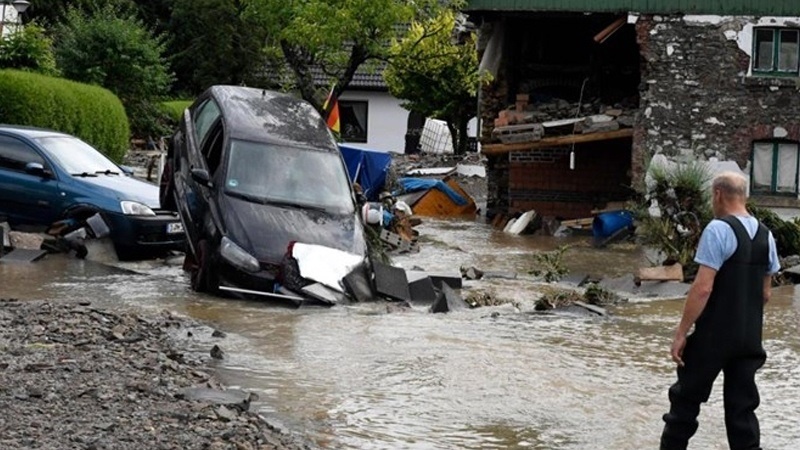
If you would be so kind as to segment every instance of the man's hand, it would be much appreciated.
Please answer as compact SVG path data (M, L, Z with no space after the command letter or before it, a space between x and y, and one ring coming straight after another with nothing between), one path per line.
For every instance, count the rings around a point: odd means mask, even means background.
M671 348L671 354L672 360L680 366L683 367L684 363L682 359L683 352L686 345L686 336L684 333L676 332Z

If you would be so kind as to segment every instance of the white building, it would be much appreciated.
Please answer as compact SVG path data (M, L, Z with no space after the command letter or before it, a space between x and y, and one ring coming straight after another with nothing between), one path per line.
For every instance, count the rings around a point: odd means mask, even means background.
M20 19L19 15L25 11L31 3L25 0L0 0L0 36L5 37L15 32L17 28Z

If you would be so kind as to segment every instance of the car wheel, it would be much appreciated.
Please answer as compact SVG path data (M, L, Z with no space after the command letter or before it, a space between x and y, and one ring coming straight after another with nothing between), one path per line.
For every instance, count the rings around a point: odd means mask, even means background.
M200 241L196 247L195 259L196 263L191 271L191 283L192 289L198 292L215 293L218 289L219 283L214 270L210 245L206 239Z
M160 179L159 190L159 197L161 208L167 210L176 211L177 207L174 196L174 174L173 163L171 159L167 159L164 166Z

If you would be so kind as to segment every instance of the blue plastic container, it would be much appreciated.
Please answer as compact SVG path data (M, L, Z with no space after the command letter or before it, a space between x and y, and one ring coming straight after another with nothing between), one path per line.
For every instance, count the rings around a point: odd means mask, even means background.
M593 220L592 225L593 236L596 238L605 238L610 236L619 230L633 225L633 217L631 212L626 210L620 210L616 211L611 211L598 214Z

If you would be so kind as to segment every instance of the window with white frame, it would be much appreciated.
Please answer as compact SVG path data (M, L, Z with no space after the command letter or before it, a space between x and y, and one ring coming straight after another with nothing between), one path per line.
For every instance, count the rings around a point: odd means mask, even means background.
M760 27L754 29L753 68L753 73L763 75L775 75L798 76L800 67L800 28L786 28Z
M753 143L751 183L753 193L770 194L798 194L798 143L786 141L762 141Z

